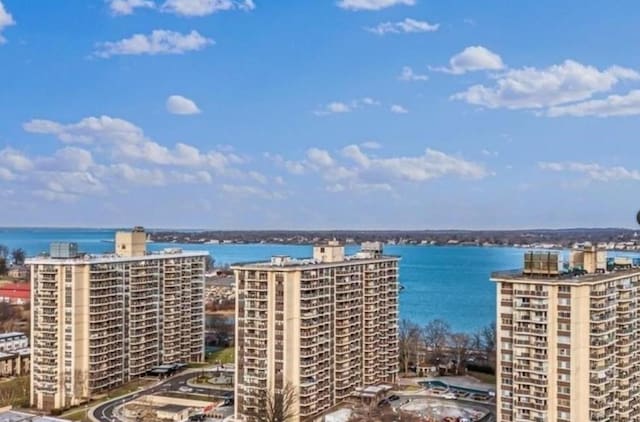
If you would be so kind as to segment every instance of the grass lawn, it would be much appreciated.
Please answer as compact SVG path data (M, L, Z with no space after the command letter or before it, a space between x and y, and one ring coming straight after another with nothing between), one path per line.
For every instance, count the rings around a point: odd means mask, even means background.
M108 395L103 398L93 401L86 405L70 409L61 416L63 418L75 421L90 421L87 414L89 409L100 403L138 390L138 388L147 386L153 383L153 381L145 380L135 380L109 392Z
M495 385L496 383L496 377L495 375L478 372L474 372L470 371L469 370L468 375L481 381L485 383Z
M17 407L27 407L29 403L30 385L29 376L22 376L20 377L16 377L7 381L0 382L0 407L10 405Z
M207 362L212 363L216 363L219 361L224 364L234 363L235 359L235 347L227 347L229 348L224 348L214 352L210 353L207 357Z

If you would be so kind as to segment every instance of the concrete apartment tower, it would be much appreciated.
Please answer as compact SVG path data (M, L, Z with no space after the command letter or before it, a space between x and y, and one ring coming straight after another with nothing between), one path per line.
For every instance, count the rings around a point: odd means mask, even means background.
M632 267L630 258L607 263L606 252L588 246L572 251L568 271L564 269L558 252L525 253L524 270L492 274L492 279L497 285L497 421L502 422L578 422L594 421L627 422L640 421L640 372L638 303L640 290L640 269Z
M33 258L26 261L31 268L31 323L32 345L31 376L31 405L44 410L59 409L78 404L94 396L108 391L134 378L142 376L157 365L204 360L204 277L206 252L184 252L176 248L153 254L146 251L146 234L140 226L132 231L115 234L115 254L91 255L78 253L76 244L59 242L51 245L51 253L47 256Z
M398 257L382 255L382 246L378 243L365 243L361 251L351 256L345 256L344 247L338 242L332 241L314 247L312 259L294 259L283 256L272 257L272 261L234 266L237 290L236 315L236 376L235 407L236 419L254 421L253 415L260 410L259 401L267 390L269 395L288 386L295 388L296 420L307 420L349 397L359 387L381 383L395 383L398 371Z

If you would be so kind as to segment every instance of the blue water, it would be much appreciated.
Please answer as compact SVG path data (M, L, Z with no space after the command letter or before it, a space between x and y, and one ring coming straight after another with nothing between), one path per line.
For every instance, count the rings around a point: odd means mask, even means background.
M511 248L401 246L385 246L385 253L400 256L400 283L405 287L400 296L400 316L422 325L435 317L448 321L454 330L471 332L495 320L495 285L489 281L489 275L493 271L520 267L523 250ZM28 255L34 255L47 250L51 241L70 241L77 242L81 251L93 253L109 252L113 251L113 243L107 242L113 239L114 230L110 229L0 229L0 243L12 248L20 247L26 250ZM218 265L269 259L273 255L289 255L295 257L311 256L312 246L256 244L245 245L223 244L218 245L149 243L150 250L160 250L167 247L181 247L186 250L205 250L210 252ZM357 250L358 246L349 246L346 251L350 253Z

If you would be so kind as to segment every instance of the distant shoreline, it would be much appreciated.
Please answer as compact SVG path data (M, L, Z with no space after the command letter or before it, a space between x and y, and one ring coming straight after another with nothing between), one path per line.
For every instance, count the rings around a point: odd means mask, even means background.
M578 243L589 242L602 248L614 251L640 251L640 238L637 230L625 229L594 229L519 230L501 231L480 230L476 231L458 230L386 231L193 231L164 231L150 232L150 237L154 242L169 243L218 245L233 244L270 244L293 245L309 245L333 239L341 241L347 245L352 244L356 245L368 241L377 241L387 245L454 246L485 247L511 247L527 249L567 249Z

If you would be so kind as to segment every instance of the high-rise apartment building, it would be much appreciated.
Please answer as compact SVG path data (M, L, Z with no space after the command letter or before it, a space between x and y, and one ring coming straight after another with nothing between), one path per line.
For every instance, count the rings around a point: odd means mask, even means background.
M237 293L236 316L236 417L251 421L255 413L260 411L260 401L266 390L270 395L289 386L295 389L296 420L306 420L349 397L357 387L396 381L398 370L398 257L382 255L382 246L377 243L364 244L361 251L351 256L345 256L344 247L336 241L313 247L313 259L299 259L277 256L266 262L235 266Z
M75 244L54 243L50 255L30 259L32 291L31 322L32 344L31 375L31 403L38 408L47 410L75 405L97 394L105 392L144 374L156 365L204 360L204 277L206 252L184 252L176 248L156 253L146 252L146 236L142 228L136 228L131 232L116 233L114 254L97 255L79 254Z
M630 260L607 260L606 253L589 246L572 252L569 266L565 268L558 253L542 252L525 254L524 270L492 274L492 279L497 285L497 413L499 422L628 422L640 420L640 367L638 303L640 296L640 269L632 266Z

